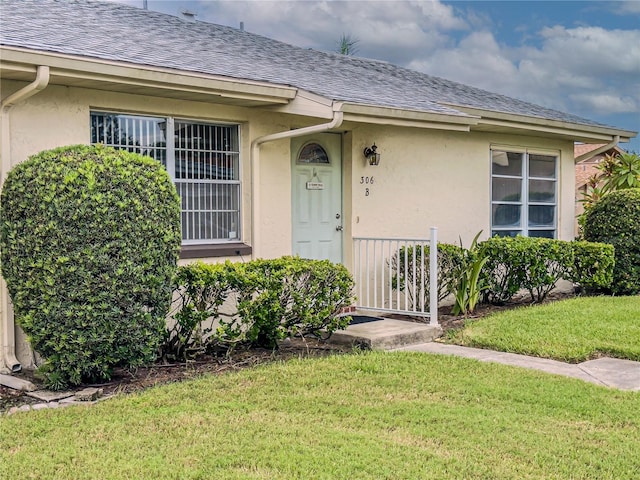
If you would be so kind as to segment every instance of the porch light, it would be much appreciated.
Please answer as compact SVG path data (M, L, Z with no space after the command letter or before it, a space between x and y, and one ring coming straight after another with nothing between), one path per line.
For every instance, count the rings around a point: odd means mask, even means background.
M374 144L370 147L365 147L364 151L364 155L368 161L370 166L375 166L379 165L380 160L381 156L377 151L377 147L374 142Z

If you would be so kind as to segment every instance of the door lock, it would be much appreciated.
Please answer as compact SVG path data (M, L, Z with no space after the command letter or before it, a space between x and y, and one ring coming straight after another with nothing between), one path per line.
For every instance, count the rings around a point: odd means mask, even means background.
M341 217L340 213L336 213L335 217L336 219L340 219Z

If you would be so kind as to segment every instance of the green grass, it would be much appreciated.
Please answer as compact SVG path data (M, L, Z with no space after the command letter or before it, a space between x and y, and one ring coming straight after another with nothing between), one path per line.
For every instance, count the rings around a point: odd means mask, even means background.
M452 357L412 353L381 353L377 352L274 364L223 376L207 376L192 381L155 388L133 396L124 396L92 406L31 412L0 418L0 478L71 479L344 479L608 479L637 478L640 473L640 394L609 389L574 380L511 367Z
M466 327L450 336L449 340L453 343L508 352L519 353L577 363L603 355L618 358L640 361L640 296L632 297L585 297L555 302L543 305L526 307L494 314L476 321L467 322Z

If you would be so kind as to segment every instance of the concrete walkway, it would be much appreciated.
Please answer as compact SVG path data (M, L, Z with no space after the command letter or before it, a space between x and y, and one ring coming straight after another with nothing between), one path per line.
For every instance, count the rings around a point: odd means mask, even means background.
M570 364L554 360L522 355L433 342L429 342L393 349L397 351L413 351L456 356L475 359L480 361L497 363L542 371L579 379L588 382L621 390L640 391L640 362L610 358L606 357L577 364Z
M570 364L553 360L523 355L439 343L433 341L442 335L442 329L438 326L406 321L356 315L358 322L349 326L344 330L336 332L331 337L331 342L363 348L398 351L413 351L437 354L453 355L462 357L532 369L579 379L588 382L621 390L640 391L640 362L609 358L602 358L577 364Z

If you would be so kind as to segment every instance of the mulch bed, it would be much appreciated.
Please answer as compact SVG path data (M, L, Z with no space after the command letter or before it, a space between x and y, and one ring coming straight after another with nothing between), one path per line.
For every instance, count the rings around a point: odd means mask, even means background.
M115 369L111 382L98 385L84 385L77 388L76 391L89 386L98 386L103 389L104 395L123 394L140 391L156 385L182 381L203 374L222 374L276 361L283 361L296 358L318 357L349 352L350 348L312 339L294 339L283 342L279 349L274 351L263 349L237 350L229 357L217 357L209 355L203 355L192 361L184 363L158 364L133 370ZM494 312L529 305L528 297L522 297L502 306L480 305L473 314L467 317L451 315L450 308L445 307L440 310L438 320L445 332L463 327L466 321L483 317ZM21 392L0 385L0 415L14 406L40 403L42 402ZM30 381L38 386L42 385L42 381L34 375L34 371L25 369L16 376ZM553 293L546 301L553 301L573 297L572 293ZM394 316L394 318L423 322L425 319Z

